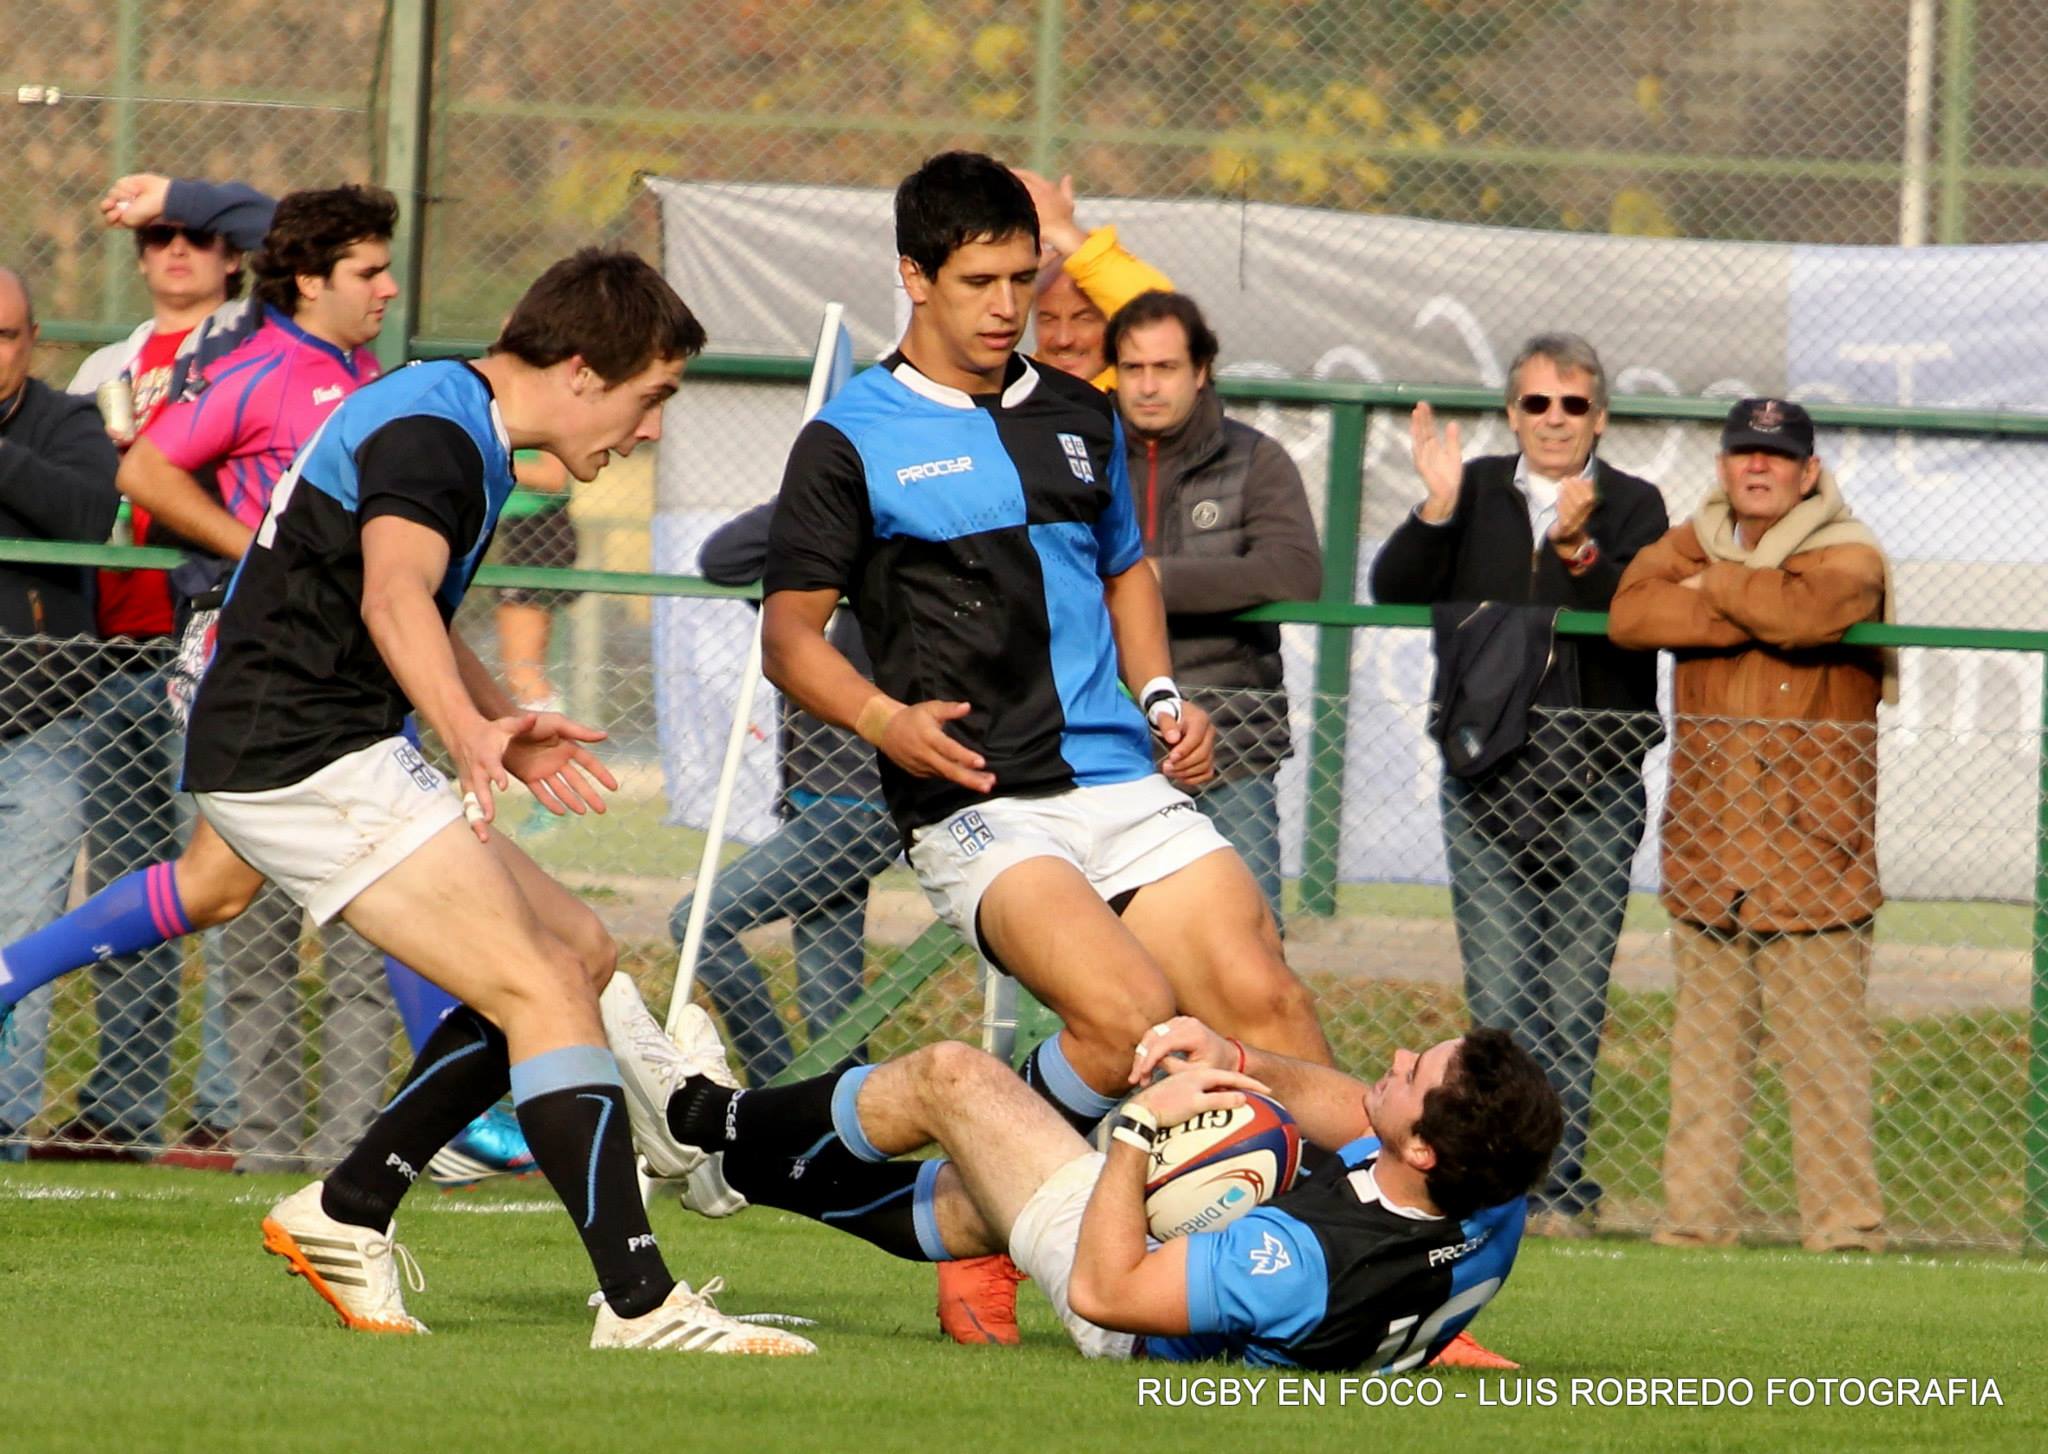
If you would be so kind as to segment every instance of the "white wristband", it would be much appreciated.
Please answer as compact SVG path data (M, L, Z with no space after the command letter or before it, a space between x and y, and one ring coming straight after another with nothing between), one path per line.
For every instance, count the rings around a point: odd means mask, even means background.
M1181 719L1182 694L1171 676L1158 676L1146 682L1137 697L1143 714L1148 722L1156 724L1156 714L1164 710L1176 721Z

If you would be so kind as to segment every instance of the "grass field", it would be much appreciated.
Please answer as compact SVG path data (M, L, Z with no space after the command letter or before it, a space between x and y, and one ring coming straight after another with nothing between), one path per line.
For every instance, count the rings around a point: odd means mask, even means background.
M1024 1349L957 1349L939 1339L931 1317L929 1272L794 1218L759 1212L714 1225L662 1205L655 1228L682 1276L726 1275L728 1311L784 1311L816 1318L817 1359L752 1362L589 1351L588 1272L572 1233L539 1181L453 1196L422 1191L401 1212L401 1230L430 1281L409 1303L436 1331L424 1341L346 1335L312 1294L257 1249L259 1216L293 1181L136 1168L28 1167L0 1168L0 1269L9 1334L0 1341L0 1450L40 1451L517 1450L1077 1450L1219 1446L1236 1439L1290 1452L1392 1445L1418 1450L2040 1450L2048 1441L2048 1265L1996 1258L1816 1257L1776 1251L1678 1252L1618 1241L1532 1245L1476 1332L1524 1362L1523 1382L1464 1373L1409 1382L1408 1395L1442 1399L1436 1407L1373 1407L1333 1377L1317 1381L1327 1406L1279 1408L1280 1380L1264 1377L1257 1408L1141 1406L1141 1378L1228 1378L1230 1368L1084 1364L1062 1340L1036 1292L1026 1289ZM2000 1404L1908 1407L1792 1405L1767 1379L1852 1379L1994 1379ZM1742 1408L1572 1406L1572 1381L1654 1376L1750 1379L1753 1402ZM1501 1404L1550 1380L1556 1407Z

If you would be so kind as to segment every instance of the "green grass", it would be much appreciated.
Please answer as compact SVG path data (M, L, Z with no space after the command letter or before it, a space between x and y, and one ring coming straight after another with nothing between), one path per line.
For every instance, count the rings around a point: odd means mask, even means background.
M36 1165L0 1168L0 1261L10 1333L0 1344L0 1447L13 1451L435 1450L437 1454L538 1450L1047 1450L1216 1446L1236 1437L1286 1451L1355 1450L1378 1443L1433 1450L2037 1449L2048 1446L2048 1267L1999 1258L1814 1257L1776 1251L1678 1252L1613 1241L1532 1245L1476 1331L1559 1389L1557 1408L1480 1406L1506 1389L1500 1375L1444 1374L1435 1409L1339 1407L1340 1384L1324 1379L1327 1407L1279 1409L1270 1377L1257 1409L1140 1407L1140 1377L1227 1376L1229 1369L1086 1364L1063 1343L1037 1293L1025 1291L1026 1347L1014 1350L953 1349L935 1333L929 1273L818 1227L770 1212L705 1224L664 1203L655 1227L680 1275L728 1277L727 1309L791 1311L818 1319L819 1358L758 1363L588 1351L588 1270L569 1226L534 1183L452 1197L421 1191L401 1213L401 1227L430 1281L409 1303L436 1331L423 1341L344 1334L315 1297L258 1250L257 1219L290 1179ZM1920 1408L1762 1406L1767 1378L1994 1378L2004 1406ZM1634 1376L1750 1378L1759 1402L1748 1409L1570 1407L1570 1380Z

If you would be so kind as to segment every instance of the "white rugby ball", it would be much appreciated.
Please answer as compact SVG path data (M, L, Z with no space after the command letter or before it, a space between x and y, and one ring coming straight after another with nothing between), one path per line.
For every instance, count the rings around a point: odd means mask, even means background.
M1154 1143L1144 1202L1151 1236L1163 1240L1217 1229L1290 1188L1300 1167L1299 1128L1284 1107L1266 1097L1251 1095L1242 1107L1202 1113L1177 1125L1162 1128Z

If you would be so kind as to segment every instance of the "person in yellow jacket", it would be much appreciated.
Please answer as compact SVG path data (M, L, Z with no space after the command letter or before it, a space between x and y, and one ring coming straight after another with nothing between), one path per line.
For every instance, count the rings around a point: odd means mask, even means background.
M1115 389L1116 372L1103 347L1108 319L1142 292L1174 292L1173 284L1161 271L1123 249L1113 224L1085 231L1074 221L1075 197L1071 176L1063 176L1057 184L1028 169L1012 168L1031 195L1039 220L1043 263L1035 315L1035 360L1076 377L1085 378L1106 392Z

